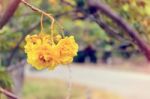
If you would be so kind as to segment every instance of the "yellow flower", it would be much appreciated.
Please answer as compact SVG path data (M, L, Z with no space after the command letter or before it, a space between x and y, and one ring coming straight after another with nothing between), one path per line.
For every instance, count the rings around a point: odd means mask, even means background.
M33 36L28 35L26 38L26 42L27 42L25 46L25 51L27 54L28 59L27 60L28 63L33 64L31 65L37 69L42 69L46 68L53 69L58 63L58 61L59 53L56 52L56 48L55 45L52 45L50 36L45 34L40 34L38 35L31 35Z
M61 35L57 35L55 36L54 37L54 42L57 43L62 39L62 36Z
M30 36L30 35L27 36L25 40L26 40L25 51L27 54L27 62L37 69L39 70L47 68L52 69L54 69L57 65L62 64L68 64L72 62L73 58L77 53L78 49L78 46L76 42L75 41L73 36L67 37L66 37L62 39L60 35L56 36L58 38L57 43L54 43L50 35L49 35L42 33L43 34L34 35ZM54 37L53 39L55 39Z
M25 51L26 53L32 50L34 49L32 48L38 47L36 46L41 44L41 41L39 37L37 36L39 35L32 35L34 36L26 35L28 36L24 39L28 42L27 43L25 46Z
M25 52L28 52L34 50L32 49L37 49L37 47L42 45L43 44L50 44L51 43L50 39L50 35L47 35L43 33L38 34L40 35L31 35L33 36L27 35L27 37L25 39L27 43L25 46Z
M27 52L28 60L27 58L28 63L32 64L34 68L35 67L37 69L43 69L45 68L54 69L55 67L58 63L59 53L56 52L56 49L51 46L42 45L37 49L34 50L36 51L32 51L28 53Z
M60 54L60 59L59 59L61 64L68 64L72 62L73 60L73 58L76 54L77 56L78 47L77 43L75 41L73 36L69 36L71 37L65 37L65 38L60 40L57 45L57 48Z

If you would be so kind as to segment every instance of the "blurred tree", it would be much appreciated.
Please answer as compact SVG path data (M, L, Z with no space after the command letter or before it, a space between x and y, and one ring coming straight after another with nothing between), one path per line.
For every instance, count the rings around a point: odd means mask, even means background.
M75 33L76 39L79 41L80 45L92 43L93 44L99 45L101 41L110 39L114 41L116 46L118 46L127 40L133 44L132 40L136 44L149 60L149 48L146 43L149 43L149 34L150 30L148 26L149 26L150 5L150 1L146 0L114 0L116 1L108 0L86 0L39 0L35 1L27 0L33 5L38 7L47 12L53 13L53 14L59 22L60 24L64 26L66 35L69 33ZM2 64L8 65L24 58L23 48L23 44L22 42L25 36L29 33L35 33L39 30L38 25L39 27L39 21L40 15L32 13L31 9L26 7L21 4L17 10L18 3L22 0L13 0L9 4L7 0L0 4L3 8L5 5L3 14L0 20L0 26L3 27L7 21L8 23L0 32L0 41L1 43L0 48L1 54ZM45 31L49 31L48 29L50 21L45 21L44 28L45 26ZM56 32L61 32L60 29L62 28L57 28ZM118 15L112 11L112 9L118 13ZM13 5L13 10L9 5ZM12 19L13 11L15 14ZM15 54L18 49L19 53ZM124 18L127 22L124 22ZM128 22L131 26L126 23ZM61 18L58 16L62 16ZM138 47L134 47L135 49ZM11 61L12 59L13 57L13 61ZM110 7L106 6L109 5ZM138 32L134 31L137 30ZM59 26L54 26L57 27Z
M61 24L65 29L64 31L65 35L71 34L75 35L75 38L79 41L80 49L84 49L87 45L91 44L94 45L98 48L104 46L101 49L103 53L109 50L109 56L111 56L112 50L116 50L118 46L124 46L126 41L133 46L132 49L137 51L137 46L144 55L145 55L148 60L150 60L150 47L147 45L150 44L150 26L149 28L150 20L150 0L33 0L26 0L33 5L43 10L52 14L57 19L58 23L55 27L55 32L62 32ZM27 34L32 33L36 33L40 31L39 25L40 25L40 15L35 13L27 7L18 3L21 3L21 0L6 0L0 0L0 41L0 65L5 66L11 66L21 60L25 57L23 45L24 45L24 39ZM44 31L47 31L49 34L49 27L50 21L46 18L44 18ZM109 41L115 42L112 44L108 44ZM79 54L83 57L85 55ZM94 61L96 63L96 57ZM20 74L23 74L22 70ZM94 55L95 58L95 54Z

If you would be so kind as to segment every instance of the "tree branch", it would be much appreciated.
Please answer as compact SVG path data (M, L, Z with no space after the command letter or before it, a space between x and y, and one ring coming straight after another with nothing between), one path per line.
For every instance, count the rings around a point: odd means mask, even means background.
M17 99L19 98L10 92L0 87L0 92L4 94L11 99Z
M89 18L93 21L97 23L107 34L108 35L115 38L120 41L126 40L122 38L124 37L122 37L118 34L116 30L107 25L102 19L100 19L98 14L96 13L92 15L87 14L85 10L85 9L76 9L76 8L76 6L71 4L70 2L63 0L61 0L61 2L75 9L77 10L73 11L75 12L79 12L78 11L84 14L86 16L80 17L75 18L78 19L82 19Z
M107 25L109 24L107 24L100 18L95 14L91 16L90 15L91 20L92 20L98 24L108 35L115 38L120 41L121 41L125 40L118 34L118 32L109 26Z
M128 24L128 23L123 20L120 16L111 10L111 8L110 8L101 2L97 0L88 0L88 4L90 9L98 10L100 11L110 18L120 27L129 35L134 42L139 48L143 54L144 54L148 61L150 61L150 48L141 38L138 34L137 31L136 31L129 25Z
M69 2L65 0L61 0L61 2L69 6L74 8L76 6L74 5Z
M10 0L10 4L9 4L7 9L6 10L4 14L1 18L0 21L0 29L2 29L2 28L9 20L11 18L18 7L20 2L20 0Z

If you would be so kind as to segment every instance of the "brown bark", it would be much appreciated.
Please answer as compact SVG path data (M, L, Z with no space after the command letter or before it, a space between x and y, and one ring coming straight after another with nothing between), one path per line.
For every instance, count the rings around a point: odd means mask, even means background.
M0 92L7 96L9 99L17 99L19 98L12 93L0 87Z
M0 21L0 29L2 29L2 28L9 20L13 15L16 10L17 9L20 2L20 0L10 0L10 2L5 12L1 18Z
M139 33L135 30L126 22L117 14L113 11L105 4L104 4L98 0L88 0L88 2L89 8L100 11L101 12L110 18L120 27L130 36L133 41L139 48L143 54L144 54L148 61L150 61L150 48L141 38L138 34Z
M122 37L118 34L118 30L117 32L114 28L111 27L106 23L96 14L92 16L91 19L95 22L106 32L108 36L113 37L120 41L126 40L122 38L124 37ZM93 18L92 19L92 17L93 17Z

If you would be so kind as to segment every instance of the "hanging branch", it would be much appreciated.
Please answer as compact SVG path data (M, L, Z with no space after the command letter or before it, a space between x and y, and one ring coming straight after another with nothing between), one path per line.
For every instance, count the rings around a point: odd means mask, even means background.
M20 0L9 0L11 1L9 5L8 6L8 7L3 15L0 20L0 29L2 29L2 28L9 20L11 18L18 7L20 2Z
M10 92L0 87L0 92L2 93L11 99L17 99L19 98Z
M52 15L45 12L31 5L27 2L25 0L21 0L22 4L23 3L34 11L35 11L46 16L50 18L52 22L51 21L51 25L50 28L52 32L53 30L53 28L55 20L54 19Z
M110 8L101 2L96 0L88 0L88 4L90 9L93 10L97 11L96 10L100 11L110 18L120 27L130 36L133 41L139 48L143 54L144 54L148 61L150 61L150 48L141 38L138 34L137 31L136 31L129 25L128 24L128 23L124 21L121 17L111 10L111 8Z

